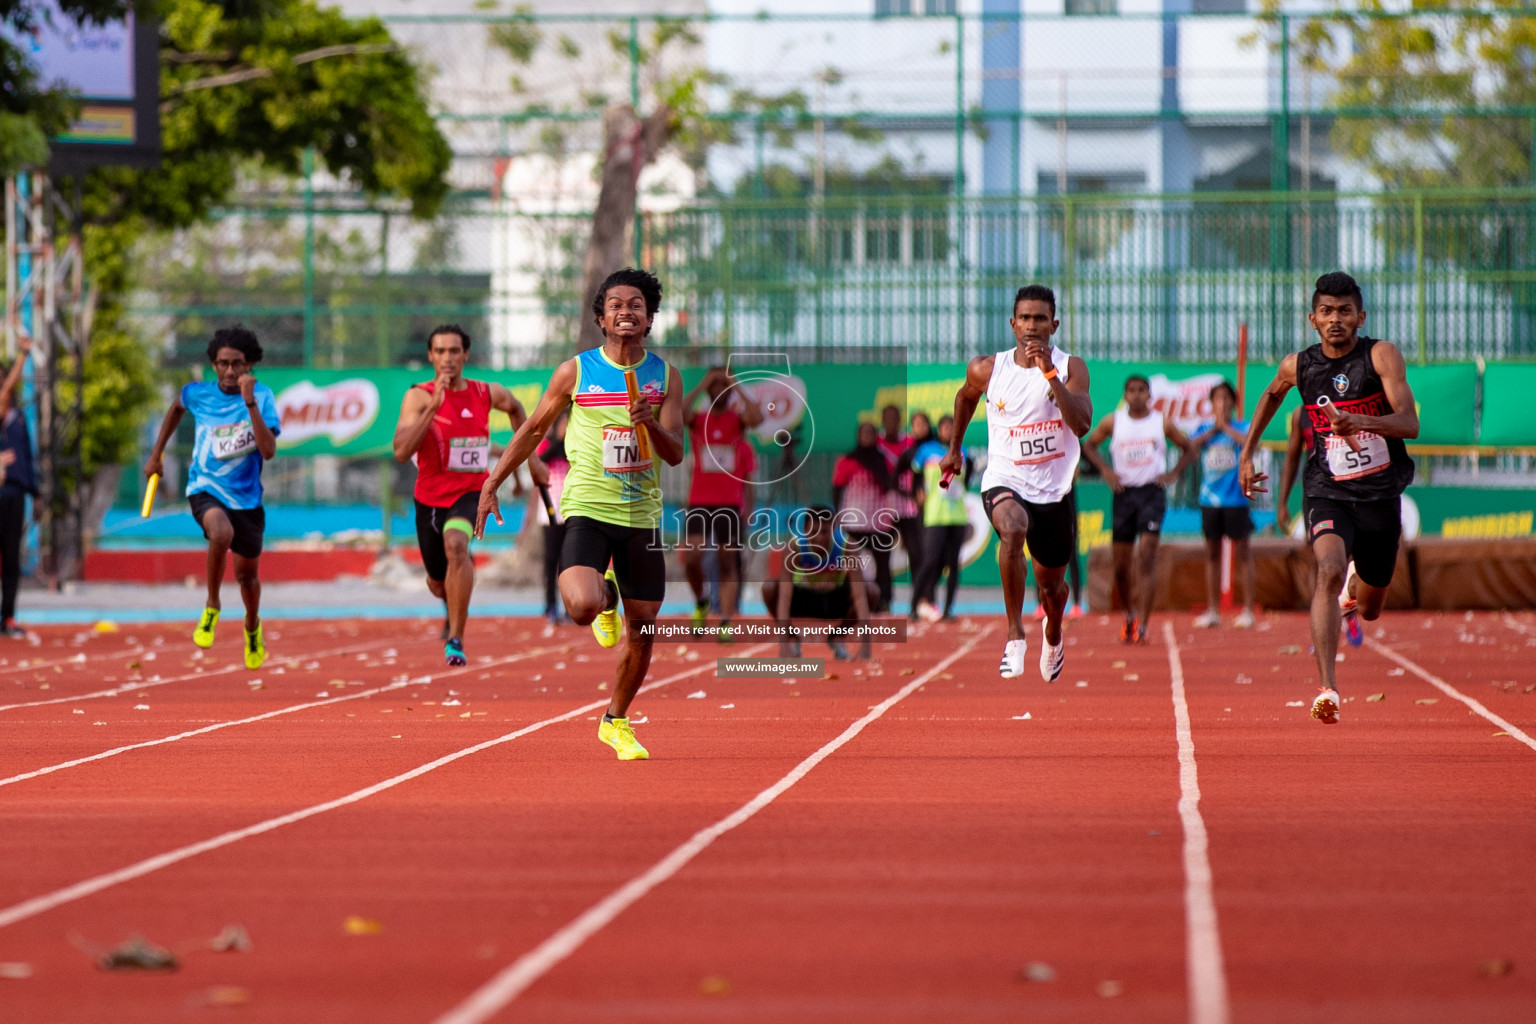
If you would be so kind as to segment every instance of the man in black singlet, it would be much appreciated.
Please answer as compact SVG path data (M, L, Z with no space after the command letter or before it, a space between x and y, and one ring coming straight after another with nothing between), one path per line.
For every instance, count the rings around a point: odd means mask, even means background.
M1393 574L1401 532L1400 497L1413 478L1414 466L1403 441L1418 437L1419 421L1402 354L1395 345L1358 334L1366 319L1360 288L1351 276L1335 271L1317 279L1308 316L1320 343L1285 358L1258 403L1249 435L1239 457L1240 486L1247 495L1263 491L1267 475L1254 471L1253 456L1264 430L1291 386L1301 388L1302 414L1314 433L1303 471L1303 516L1318 568L1311 610L1311 627L1322 691L1312 704L1311 715L1328 725L1338 721L1340 700L1335 683L1335 663L1342 614L1353 645L1361 642L1357 616L1372 621L1380 615Z

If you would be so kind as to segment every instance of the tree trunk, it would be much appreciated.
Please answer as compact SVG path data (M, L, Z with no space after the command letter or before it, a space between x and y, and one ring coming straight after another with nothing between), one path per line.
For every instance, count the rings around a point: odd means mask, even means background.
M601 345L604 339L588 308L598 286L607 275L631 262L626 251L626 242L636 207L638 177L642 169L651 162L673 134L674 115L670 107L663 105L642 120L628 104L611 105L604 113L604 151L600 189L584 264L578 350L586 350Z

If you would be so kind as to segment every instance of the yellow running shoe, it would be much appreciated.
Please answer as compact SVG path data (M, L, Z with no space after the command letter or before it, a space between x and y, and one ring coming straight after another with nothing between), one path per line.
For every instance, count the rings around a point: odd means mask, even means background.
M194 630L193 639L195 645L203 649L211 648L214 642L216 625L220 616L220 609L205 608L202 618Z
M614 748L619 760L630 760L649 759L648 751L638 742L628 718L604 719L599 725L599 740Z
M600 645L605 648L613 648L618 644L622 630L622 618L619 612L618 596L612 609L599 613L592 623L592 630ZM618 594L616 575L613 569L609 567L604 576L605 580L613 585L614 593Z
M253 670L261 667L267 657L267 653L264 643L261 625L259 621L255 631L244 631L245 641L245 647L244 658L246 667Z

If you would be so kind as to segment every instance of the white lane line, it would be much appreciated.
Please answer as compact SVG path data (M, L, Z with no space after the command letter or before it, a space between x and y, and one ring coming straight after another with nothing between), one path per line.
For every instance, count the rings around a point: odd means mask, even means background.
M645 872L626 883L491 978L451 1010L438 1017L434 1024L478 1024L491 1018L633 904L681 870L720 837L748 821L892 707L971 650L990 631L989 627L971 637L964 645L874 707L867 714L847 727L840 735L807 757L779 780L733 812L701 830Z
M0 666L0 674L35 671L56 666L78 665L93 661L121 657L131 657L145 653L149 648L142 644L112 652L99 652L81 657L77 655L46 661L32 662L24 665L20 664Z
M17 709L59 704L91 699L116 696L186 680L209 678L237 671L254 671L245 668L243 663L203 672L197 672L156 680L134 681L109 689L72 696L68 696L4 705L0 705L0 712ZM361 644L307 653L303 653L268 659L276 666L297 660L318 658L355 653L397 642L387 639Z
M0 910L0 929L125 882L131 881L191 858L361 801L469 756L607 706L609 698L596 701L449 754L346 795L156 855L127 866L24 901ZM711 662L641 687L638 693L644 693L714 668ZM761 650L767 645L758 645L741 652L745 657Z
M1178 748L1180 791L1178 810L1184 835L1183 854L1185 881L1186 955L1190 1024L1226 1024L1230 1019L1230 1003L1213 892L1213 875L1209 858L1209 837L1199 809L1200 790L1180 653L1172 624L1165 619L1163 629L1168 652Z
M1418 676L1448 696L1465 704L1469 709L1505 731L1514 738L1536 751L1536 740L1519 728L1488 709L1477 700L1466 695L1409 659L1373 640L1367 639L1367 646Z
M6 778L0 778L0 787L28 780L69 768L106 759L129 751L163 745L233 727L250 724L310 709L373 696L411 686L430 685L446 678L524 660L563 649L559 647L549 647L470 666L434 673L429 677L402 680L379 687L327 699L310 701L236 720L224 721L165 737L126 745Z

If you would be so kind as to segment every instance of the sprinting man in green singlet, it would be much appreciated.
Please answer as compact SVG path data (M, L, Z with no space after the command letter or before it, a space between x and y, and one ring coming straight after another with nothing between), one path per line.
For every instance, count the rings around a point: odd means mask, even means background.
M474 536L482 537L489 518L502 522L495 490L529 457L563 410L571 410L565 440L569 468L560 502L566 525L558 582L565 609L576 624L590 624L602 647L616 647L623 631L618 605L622 596L628 629L610 705L600 724L599 738L615 749L620 760L646 759L649 752L636 740L627 711L649 668L654 640L650 630L665 596L666 566L659 528L662 507L658 459L677 466L684 455L681 377L679 371L643 347L660 303L662 284L648 272L627 268L611 274L598 289L591 309L606 342L561 364L529 419L518 429L482 488ZM627 370L637 377L638 399L630 401L625 376ZM642 430L649 455L642 455Z

